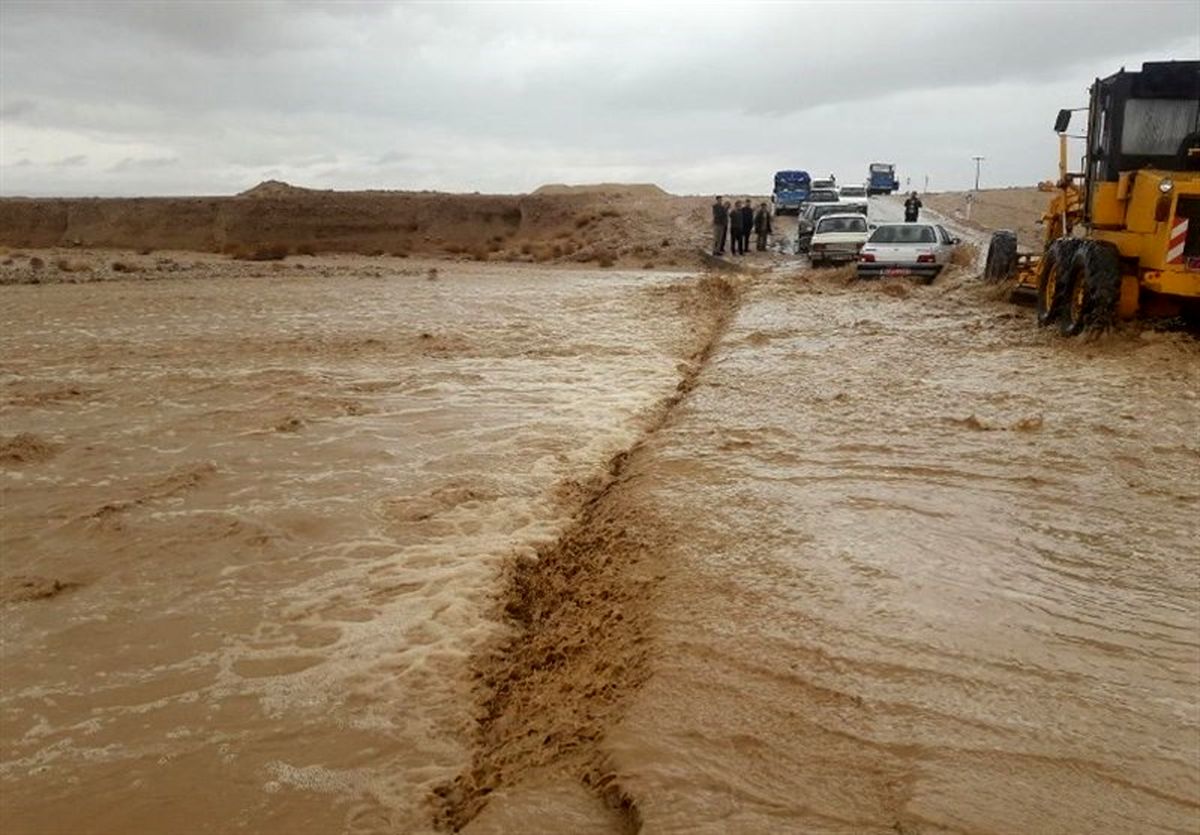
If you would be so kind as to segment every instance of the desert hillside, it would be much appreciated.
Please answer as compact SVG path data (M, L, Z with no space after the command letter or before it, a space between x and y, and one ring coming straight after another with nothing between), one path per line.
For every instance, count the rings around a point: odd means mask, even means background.
M967 215L967 191L931 193L921 196L926 206L960 223L985 231L1001 229L1010 229L1016 232L1021 246L1033 249L1041 249L1042 228L1038 223L1052 195L1041 191L1036 186L980 190L976 194L968 220Z
M224 253L246 257L327 252L464 256L480 260L617 263L662 266L690 264L707 239L707 197L675 197L652 185L544 186L528 196L379 191L344 192L309 190L270 180L235 196L144 198L0 198L0 244L15 247L83 247L186 250Z

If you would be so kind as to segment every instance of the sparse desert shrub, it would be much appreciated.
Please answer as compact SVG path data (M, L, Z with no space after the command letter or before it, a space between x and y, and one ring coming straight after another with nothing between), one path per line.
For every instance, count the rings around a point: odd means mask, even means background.
M574 224L577 229L581 229L593 222L594 218L595 217L588 215L577 217Z
M533 253L533 245L528 242L524 242L520 247L520 252L523 254L528 255Z
M437 280L439 276L439 271L437 267L432 267L428 269L426 275L427 279L431 281Z
M239 246L234 248L233 257L238 260L261 261L276 261L285 259L289 253L289 247L285 244L263 244L252 246Z
M377 249L369 252L368 255L372 257L380 257L386 254L383 249Z
M660 248L666 248L670 246L670 242L668 238L663 238L660 244Z
M138 250L138 255L147 256L153 253L153 249L149 247L144 247Z
M645 270L650 270L654 269L656 265L653 261L649 261L644 264L642 268Z
M296 246L295 251L297 255L306 256L316 256L316 248L314 244L310 243L303 243Z
M30 258L29 265L32 269L36 270L40 270L45 266L45 262L39 257L35 256Z
M477 261L487 261L489 258L489 250L482 247L478 247L471 252L471 259Z
M502 235L494 235L490 240L492 244L496 244L497 246L503 243L505 239Z
M499 252L502 248L502 244L493 238L489 243L485 249L489 252Z
M391 253L392 256L398 258L407 258L411 255L407 250L399 249Z
M563 256L564 252L564 247L560 244L554 244L551 248L550 252L554 258L559 258Z
M92 268L86 262L76 261L65 258L59 258L54 262L57 269L62 272L72 273L79 272L88 271Z
M611 208L607 208L599 211L599 218L613 218L621 216L621 212Z
M409 233L414 233L420 230L419 223L415 221L410 221L405 228Z
M450 254L458 255L467 252L467 248L459 244L450 244L445 247L445 251Z
M603 252L596 255L595 259L598 265L603 268L608 268L614 266L616 259L612 252Z
M137 272L138 268L134 265L123 261L113 261L110 268L115 272L122 273L130 273Z

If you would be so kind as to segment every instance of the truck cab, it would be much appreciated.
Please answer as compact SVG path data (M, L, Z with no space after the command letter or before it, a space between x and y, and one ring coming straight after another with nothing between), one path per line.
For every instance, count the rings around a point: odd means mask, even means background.
M773 195L774 212L776 216L786 213L792 213L799 214L801 207L808 199L811 188L811 179L807 172L799 170L785 170L775 173Z
M899 189L899 182L896 177L894 164L888 163L875 162L870 164L867 186L868 195L885 194L893 193Z

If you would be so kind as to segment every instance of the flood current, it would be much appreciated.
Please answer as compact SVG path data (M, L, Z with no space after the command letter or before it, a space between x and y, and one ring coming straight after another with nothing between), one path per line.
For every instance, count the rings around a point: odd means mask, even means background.
M965 273L925 286L849 283L843 274L792 269L724 278L443 264L433 280L419 268L381 277L217 276L200 280L8 287L0 292L0 608L0 818L6 832L514 832L863 833L1194 832L1200 830L1200 353L1192 336L1144 328L1071 342L1034 328L1029 313L993 298Z

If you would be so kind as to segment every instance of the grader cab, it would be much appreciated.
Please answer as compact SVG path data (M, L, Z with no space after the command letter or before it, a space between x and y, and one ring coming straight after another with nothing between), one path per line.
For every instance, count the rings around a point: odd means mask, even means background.
M1092 84L1085 135L1068 136L1073 110L1060 110L1054 126L1060 142L1059 176L1042 221L1044 235L1040 253L1019 253L1014 233L994 233L986 260L985 279L996 282L1016 279L1014 294L1034 296L1040 326L1057 325L1066 336L1091 328L1105 328L1118 318L1195 314L1200 308L1200 61L1146 62L1140 71L1122 71ZM1071 171L1068 166L1068 139L1085 139L1081 170Z

